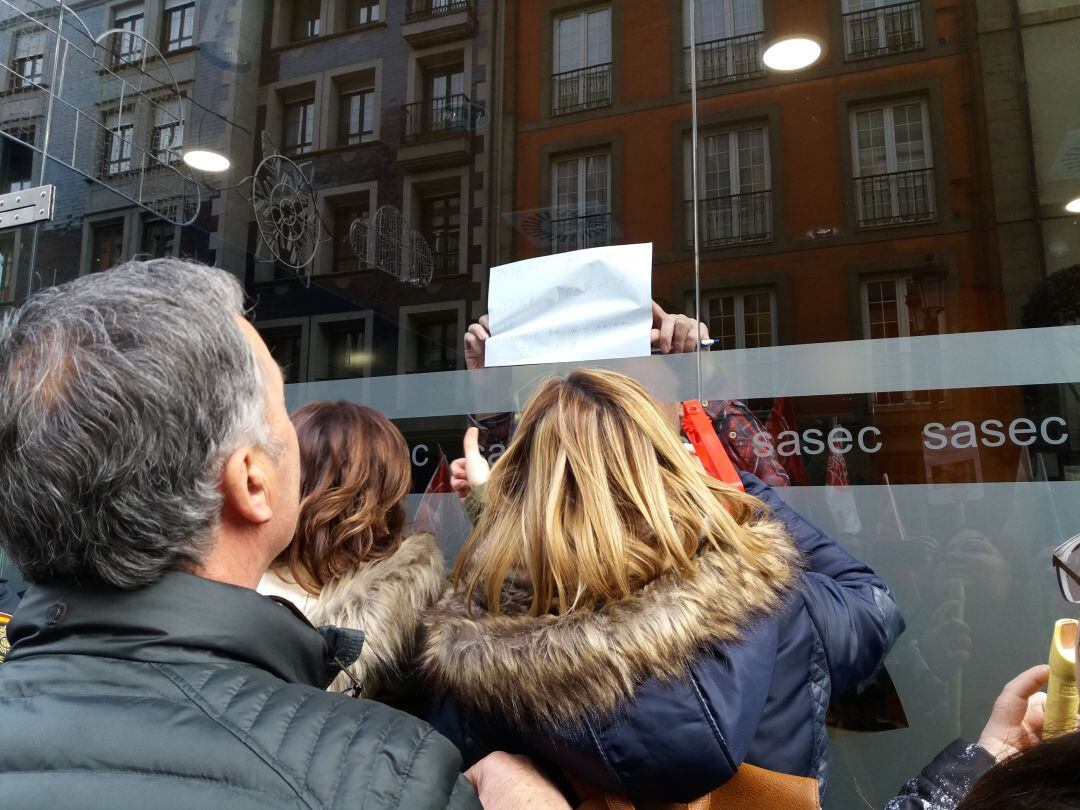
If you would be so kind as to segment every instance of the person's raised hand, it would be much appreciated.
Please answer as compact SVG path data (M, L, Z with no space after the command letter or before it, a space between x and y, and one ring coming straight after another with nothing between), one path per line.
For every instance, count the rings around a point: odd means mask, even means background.
M653 321L650 337L652 346L662 354L691 352L695 350L699 341L709 339L709 334L706 326L685 315L674 315L666 313L657 303L653 302Z
M464 337L466 368L472 370L485 368L485 349L486 341L490 336L488 316L485 314L479 318L477 323L471 324Z
M1022 673L1007 684L995 702L991 715L978 741L979 745L990 753L999 761L1014 755L1040 742L1044 723L1046 694L1040 690L1049 682L1049 669L1048 665L1039 665Z
M467 771L465 777L477 791L484 810L520 810L525 807L531 810L570 810L570 806L559 790L535 766L529 758L494 751Z
M490 475L490 466L481 454L479 446L479 430L475 427L469 427L466 432L463 442L464 457L454 460L451 464L451 488L464 500L472 490L486 483Z

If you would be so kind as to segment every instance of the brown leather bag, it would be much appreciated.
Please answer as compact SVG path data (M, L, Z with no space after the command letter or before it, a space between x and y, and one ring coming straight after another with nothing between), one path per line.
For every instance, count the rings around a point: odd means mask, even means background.
M817 781L812 778L795 776L772 771L743 763L729 781L709 794L689 803L678 803L659 805L636 805L625 798L598 791L571 778L570 782L583 800L577 810L820 810Z

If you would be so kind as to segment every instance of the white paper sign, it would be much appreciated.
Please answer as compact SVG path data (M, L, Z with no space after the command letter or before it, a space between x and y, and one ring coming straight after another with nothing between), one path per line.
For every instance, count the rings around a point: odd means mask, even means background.
M650 355L652 246L648 243L586 249L521 261L491 268L488 311L491 336L486 343L485 366L582 361Z

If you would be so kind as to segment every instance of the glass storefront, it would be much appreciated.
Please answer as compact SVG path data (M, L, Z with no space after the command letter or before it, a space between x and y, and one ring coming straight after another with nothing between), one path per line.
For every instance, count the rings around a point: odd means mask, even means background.
M1003 682L1046 656L1053 619L1068 612L1054 586L1049 551L1080 527L1080 54L1080 3L1073 0L614 0L591 3L578 0L0 0L0 311L41 289L137 256L182 256L224 267L245 282L255 323L286 371L290 406L328 397L364 401L393 418L409 438L419 498L445 455L457 455L467 415L514 411L542 378L573 363L467 370L462 335L486 311L490 268L516 260L598 246L652 243L652 298L667 312L701 316L716 344L699 358L673 354L591 363L627 372L646 383L662 401L740 399L761 420L753 451L779 459L791 480L783 496L875 566L891 583L909 624L887 664L900 701L866 701L880 717L835 723L830 808L877 806L956 734L976 736ZM821 46L816 62L787 72L765 64L770 45L795 36Z

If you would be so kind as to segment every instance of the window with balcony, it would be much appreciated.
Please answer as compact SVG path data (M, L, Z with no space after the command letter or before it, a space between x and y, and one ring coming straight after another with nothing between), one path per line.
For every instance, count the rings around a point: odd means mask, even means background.
M380 2L369 0L347 0L345 11L345 24L347 28L354 28L368 25L380 21Z
M301 366L303 339L303 328L299 325L286 327L266 329L259 329L260 334L267 346L271 355L280 367L286 384L301 382Z
M143 225L140 252L154 258L170 257L175 255L175 248L176 226L172 223L157 219L144 220Z
M894 0L843 0L843 24L846 59L853 60L920 49L923 45L921 14L921 3L917 0L898 2Z
M194 43L194 28L195 4L193 0L167 0L162 25L162 52L168 53L191 47Z
M612 100L612 83L611 8L599 8L559 17L553 22L552 115L560 115L610 105Z
M557 160L552 167L552 191L553 209L550 227L550 237L552 253L610 245L612 228L611 203L610 154L600 153Z
M355 220L365 220L371 215L367 195L360 197L331 200L333 229L332 266L331 272L338 273L355 272L362 266L350 240L350 230Z
M405 134L410 138L428 135L438 135L468 132L471 128L471 107L469 99L465 92L465 81L464 64L456 63L429 67L424 74L424 98L422 102L405 105Z
M290 38L292 42L300 41L319 36L321 32L321 0L293 0L291 11Z
M698 0L697 7L698 17L695 23L697 83L699 87L710 87L729 82L764 76L764 65L761 58L764 30L762 0ZM691 79L690 2L684 0L683 15L683 77L685 86L689 88Z
M15 91L29 89L41 84L43 79L45 37L43 32L38 30L20 32L16 35L11 70L10 89Z
M466 11L473 7L475 0L408 0L406 20L410 21L450 14L461 11Z
M184 125L182 104L180 99L157 99L154 108L154 124L152 132L152 155L158 163L164 165L171 165L180 161L183 148L183 133Z
M12 301L14 293L15 261L15 233L0 233L0 303L6 303Z
M872 339L887 339L906 338L920 334L914 315L908 304L911 276L890 277L865 279L862 284L862 314L864 337ZM880 392L872 394L873 405L927 404L931 402L930 391L925 388L920 389L916 383L926 381L909 379L919 373L911 364L899 364L907 376L913 390ZM937 325L933 331L940 330L942 315L936 314ZM904 350L903 345L896 350Z
M340 145L355 145L374 140L374 133L376 109L374 88L364 88L343 92L340 97L339 123L340 127Z
M750 242L766 241L773 238L771 176L767 130L763 127L751 127L725 132L703 133L698 142L698 222L701 248L714 248ZM693 190L691 182L690 140L687 136L685 143L685 191L686 245L693 246Z
M131 171L132 167L132 153L134 133L134 125L129 117L131 111L126 111L123 116L119 113L113 113L105 117L101 174L106 177L112 177Z
M349 321L344 323L323 324L321 328L326 357L325 373L318 374L320 379L345 379L365 376L371 360L370 352L367 347L365 321Z
M414 367L416 372L434 372L455 370L457 366L457 348L460 338L458 321L456 313L448 312L412 317L415 333L415 346Z
M108 222L93 224L92 229L91 249L92 251L90 265L91 272L98 272L107 270L119 264L123 256L124 228L123 220L113 220Z
M145 27L143 3L127 6L116 10L113 27L124 32L114 35L114 48L113 61L115 68L136 63L143 59Z
M936 215L935 182L926 104L922 101L914 100L856 110L851 115L851 137L853 145L854 179L858 226L863 227L878 227L908 224L933 220Z
M0 194L21 191L33 187L33 173L34 151L28 144L34 143L35 132L33 127L22 127L0 136Z
M456 275L459 271L460 228L461 224L460 212L461 206L460 194L447 194L422 198L420 205L420 231L427 241L432 254L433 266L434 277Z
M285 104L283 112L283 126L282 141L284 154L288 156L298 156L310 153L314 148L315 103L313 98L309 98L292 102Z
M743 292L703 294L703 318L708 325L710 336L717 341L713 348L726 349L736 349L769 347L777 344L775 295L769 289Z

